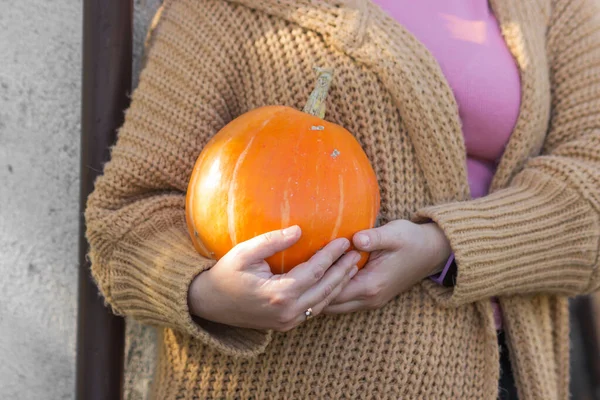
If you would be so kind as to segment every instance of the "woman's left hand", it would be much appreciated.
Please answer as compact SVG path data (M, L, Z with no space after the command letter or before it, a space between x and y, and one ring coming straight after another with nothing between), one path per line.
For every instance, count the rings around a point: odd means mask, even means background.
M442 230L434 223L419 225L406 220L396 220L377 228L359 232L354 235L353 241L354 245L358 250L371 252L368 263L355 276L323 312L327 314L337 314L376 309L382 307L399 294L431 275L440 272L451 253L450 246Z

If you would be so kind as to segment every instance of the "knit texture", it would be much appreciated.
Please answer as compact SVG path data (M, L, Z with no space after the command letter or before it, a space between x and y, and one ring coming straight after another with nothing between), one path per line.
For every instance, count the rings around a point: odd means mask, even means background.
M368 0L211 0L169 0L153 35L146 63L110 161L90 198L86 214L93 275L112 310L163 328L153 394L156 399L213 398L273 398L496 399L500 359L489 297L499 296L521 399L566 399L568 395L568 296L595 291L600 285L599 259L600 223L600 24L593 0L492 0L492 8L521 73L522 99L519 118L492 185L492 194L480 199L470 199L460 121L454 96L433 56L410 33ZM210 137L238 115L262 105L279 104L301 109L314 83L314 65L334 67L336 74L328 101L326 119L344 126L355 135L373 164L381 189L381 223L400 218L437 222L447 234L456 255L458 270L457 286L448 290L425 280L378 310L338 316L319 316L286 334L230 327L190 317L186 293L193 278L215 264L196 253L187 234L184 213L185 190L196 158Z

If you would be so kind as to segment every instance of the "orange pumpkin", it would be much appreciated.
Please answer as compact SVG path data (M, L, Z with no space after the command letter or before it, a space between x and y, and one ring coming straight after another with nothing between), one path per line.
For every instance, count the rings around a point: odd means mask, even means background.
M228 124L211 139L198 157L190 179L186 199L186 215L189 232L196 249L201 255L218 260L237 244L263 233L298 224L303 231L300 240L290 248L267 259L273 273L282 273L307 260L317 251L335 238L345 237L351 239L354 233L374 226L380 205L380 195L376 177L368 159L354 136L341 126L323 120L325 99L332 77L332 71L320 69L317 84L303 112L286 106L265 106L245 113ZM359 267L366 263L369 254L362 254Z

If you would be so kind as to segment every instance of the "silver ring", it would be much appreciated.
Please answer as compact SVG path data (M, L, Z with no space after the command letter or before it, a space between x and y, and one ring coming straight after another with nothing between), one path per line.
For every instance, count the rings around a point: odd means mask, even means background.
M308 320L314 317L312 308L308 308L304 313L306 318L304 319L307 320Z

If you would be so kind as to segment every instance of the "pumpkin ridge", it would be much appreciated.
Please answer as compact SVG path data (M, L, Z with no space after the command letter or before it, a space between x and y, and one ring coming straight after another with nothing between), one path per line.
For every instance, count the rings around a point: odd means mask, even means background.
M241 165L245 159L256 136L253 136L249 142L240 155L236 164L233 170L232 176L230 182L227 201L227 209L228 223L229 233L231 240L233 246L237 245L237 236L235 222L235 191L237 178Z
M338 175L338 179L340 192L340 197L338 207L338 213L336 221L330 240L331 241L335 239L340 229L343 220L344 202L345 197L344 194L344 181L342 175Z

